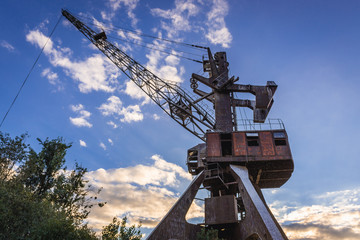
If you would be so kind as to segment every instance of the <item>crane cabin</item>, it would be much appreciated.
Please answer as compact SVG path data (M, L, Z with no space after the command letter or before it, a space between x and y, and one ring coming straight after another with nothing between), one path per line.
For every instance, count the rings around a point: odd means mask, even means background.
M247 166L251 180L261 188L276 188L280 187L290 178L294 169L294 165L287 134L285 128L262 130L251 130L227 132L207 132L206 137L206 143L200 144L188 150L187 159L188 170L191 174L196 175L203 170L211 170L211 166L219 165L224 166L230 164Z

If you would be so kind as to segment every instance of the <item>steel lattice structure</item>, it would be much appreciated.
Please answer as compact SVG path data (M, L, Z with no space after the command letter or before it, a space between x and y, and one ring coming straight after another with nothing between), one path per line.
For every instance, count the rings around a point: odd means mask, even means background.
M98 34L75 17L65 10L61 11L65 17L97 47L101 51L127 76L139 87L161 108L172 118L179 124L199 138L205 140L204 136L208 129L214 129L215 123L214 117L209 114L201 105L196 103L192 97L175 84L167 82L158 77L113 44L108 41L104 32Z

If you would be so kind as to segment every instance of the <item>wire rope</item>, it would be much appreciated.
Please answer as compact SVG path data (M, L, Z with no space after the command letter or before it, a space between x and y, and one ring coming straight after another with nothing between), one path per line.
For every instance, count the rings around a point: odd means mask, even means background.
M13 106L17 99L24 86L33 70L36 65L46 46L58 25L62 17L62 15L61 14L57 22L51 32L49 36L41 50L35 61L23 82L16 95L7 111L2 120L0 124L0 129L3 124L5 120Z
M127 40L124 38L115 37L111 35L107 35L108 38L116 39L117 40L124 41L140 45L134 41L144 42L143 43L145 44L163 48L163 49L174 50L177 52L181 52L182 53L188 54L199 57L203 57L203 55L198 54L185 51L177 49L175 50L174 48L168 47L161 45L157 45L153 43L146 41L138 39L133 38L131 38L135 40L133 41ZM142 44L141 46L143 46ZM144 47L146 47L145 45Z
M204 50L204 49L207 50L208 48L209 47L199 46L201 45L192 44L174 40L158 37L148 34L143 33L139 33L138 31L132 29L120 27L118 26L113 26L111 27L106 27L107 29L112 30L121 30L126 32L130 32L140 36L151 38L176 44L185 46L199 49ZM89 20L94 20L94 18L92 19L88 17L81 16L73 14L74 15L79 19L82 20L86 19ZM105 27L99 24L98 24L86 22L86 24L102 28Z
M149 49L165 53L171 55L182 58L192 61L199 63L203 63L204 62L194 59L190 58L180 55L171 53L160 49L154 48L144 45L134 42L118 38L115 38L115 39L126 42L141 46ZM115 37L110 37L109 35L109 38L113 38Z

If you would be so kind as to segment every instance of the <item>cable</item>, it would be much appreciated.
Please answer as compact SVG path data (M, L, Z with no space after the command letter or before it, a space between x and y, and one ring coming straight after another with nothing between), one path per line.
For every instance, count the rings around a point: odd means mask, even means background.
M28 79L43 52L43 51L54 32L58 25L62 17L62 15L60 15L60 17L55 25L48 38L41 50L38 56L35 61L26 77L21 86L14 99L6 113L3 118L0 124L0 129L3 124L8 114L12 108L19 95L21 91Z
M131 43L137 44L138 45L143 46L135 42L136 41L143 42L145 44L151 45L156 47L160 47L164 49L173 50L175 49L173 48L172 48L164 46L159 46L153 43L146 41L144 41L139 39L131 38L135 40L133 41L125 40L125 38L120 38L109 35L106 36L109 38L115 39L119 40L124 41ZM176 49L175 51L199 57L202 57L203 55L193 53ZM144 46L144 47L148 47L146 46Z
M115 26L111 27L107 27L107 29L117 29L122 30L126 32L130 32L140 36L147 37L151 38L168 42L185 46L195 48L208 50L208 47L201 46L193 44L167 39L154 36L148 34L140 33L134 30L120 27L118 26ZM77 18L82 20L86 19L90 20L91 19L86 17L75 15ZM100 26L102 25L87 22L86 24L99 27L101 27L100 28L104 26ZM91 20L93 20L92 18Z
M192 61L199 63L203 63L203 62L198 60L186 57L176 54L171 53L166 51L155 48L152 48L148 46L144 45L134 42L122 39L109 36L109 38L113 38L118 40L130 43L141 46L146 48L150 48L149 49L161 52L171 55L182 58Z

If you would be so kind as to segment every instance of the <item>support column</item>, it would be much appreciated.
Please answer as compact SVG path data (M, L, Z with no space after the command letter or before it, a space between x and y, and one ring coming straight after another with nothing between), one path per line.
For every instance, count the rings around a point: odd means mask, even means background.
M175 204L172 208L151 233L147 239L148 240L191 240L196 239L196 234L201 228L200 226L188 223L185 218L186 214L188 211L196 195L196 194L204 179L204 172L202 171L192 182L190 185L180 198Z
M251 182L249 178L248 170L245 166L229 165L233 176L236 179L243 202L245 209L245 217L239 224L239 233L240 235L238 239L246 240L251 239L272 240L286 240L288 239L285 234L268 207L265 202L260 190Z

